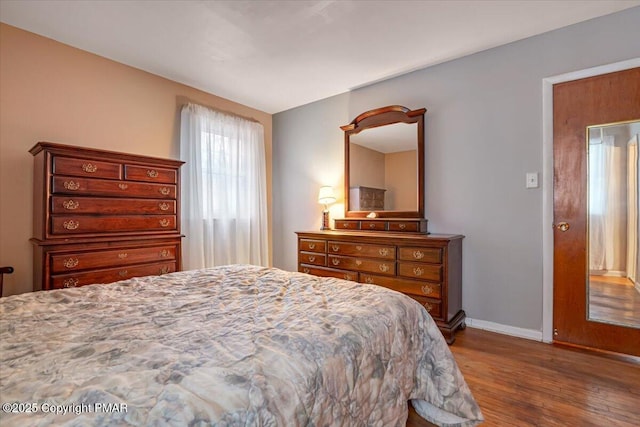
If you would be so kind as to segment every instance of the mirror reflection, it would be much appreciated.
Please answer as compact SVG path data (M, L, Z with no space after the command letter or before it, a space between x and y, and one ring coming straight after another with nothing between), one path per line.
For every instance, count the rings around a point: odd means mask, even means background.
M588 312L589 320L640 328L640 253L638 232L640 227L639 220L639 156L638 149L640 129L640 121L619 124L592 126L588 127L588 235L589 243L588 266Z
M357 134L351 135L349 147L349 211L418 211L418 164L417 135L418 131L416 123L396 123L367 129Z

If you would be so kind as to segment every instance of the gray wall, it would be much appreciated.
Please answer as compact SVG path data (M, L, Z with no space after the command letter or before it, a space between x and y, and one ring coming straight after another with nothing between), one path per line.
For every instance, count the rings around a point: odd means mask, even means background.
M317 204L317 191L321 185L333 185L339 196L343 190L343 133L339 128L366 110L399 103L411 109L426 107L426 214L431 232L465 234L463 254L463 306L470 318L539 331L542 327L542 189L525 189L525 172L538 172L542 184L542 79L548 77L640 56L640 6L622 12L575 25L428 68L274 115L273 120L273 233L274 266L296 271L296 231L320 229L322 207ZM343 216L343 205L333 205L332 218Z

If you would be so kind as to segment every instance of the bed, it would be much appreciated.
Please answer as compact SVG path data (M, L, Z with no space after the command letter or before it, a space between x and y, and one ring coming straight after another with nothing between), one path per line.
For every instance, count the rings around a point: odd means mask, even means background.
M410 400L419 415L433 423L445 426L472 426L480 423L483 417L434 321L420 305L400 293L381 287L251 265L234 265L131 279L110 284L24 294L0 299L1 401L0 424L4 426L53 425L224 426L405 426Z

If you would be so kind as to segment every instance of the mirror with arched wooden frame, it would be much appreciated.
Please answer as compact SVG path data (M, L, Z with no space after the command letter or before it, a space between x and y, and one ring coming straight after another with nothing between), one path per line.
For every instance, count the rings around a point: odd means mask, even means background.
M387 218L424 218L424 120L425 108L413 110L398 105L394 105L371 110L360 114L349 124L341 127L345 136L345 217L365 217L373 212L376 217Z

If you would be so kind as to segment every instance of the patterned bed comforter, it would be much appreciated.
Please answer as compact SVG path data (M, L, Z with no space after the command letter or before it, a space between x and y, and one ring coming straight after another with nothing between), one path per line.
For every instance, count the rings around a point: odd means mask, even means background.
M261 267L236 265L121 281L112 284L26 294L0 299L0 399L3 404L0 419L1 426L74 426L97 425L178 426L405 426L409 399L419 414L438 425L467 426L477 425L483 418L439 330L427 312L410 298L381 287Z

